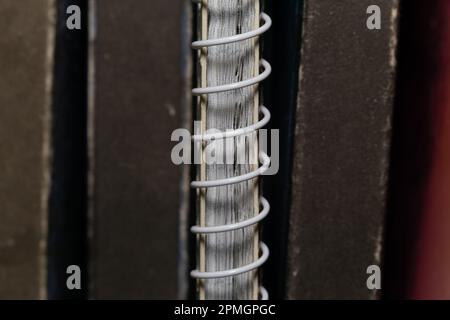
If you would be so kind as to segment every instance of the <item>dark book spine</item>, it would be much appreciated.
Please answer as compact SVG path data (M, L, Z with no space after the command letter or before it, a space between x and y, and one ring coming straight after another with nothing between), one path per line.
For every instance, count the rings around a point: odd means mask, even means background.
M398 1L384 0L375 1L361 0L336 1L332 0L315 1L305 0L298 101L296 121L292 181L292 200L290 216L287 261L287 298L293 299L314 298L351 298L362 299L378 297L378 291L369 289L366 284L369 275L365 272L370 265L381 265L388 175L390 138L394 91L394 78L396 63L397 23ZM373 13L368 14L368 7L375 4L380 8L381 29L369 29L366 22Z
M19 1L8 0L0 2L0 27L2 31L0 42L0 199L0 299L42 299L47 297L46 279L47 275L46 266L48 202L51 185L51 158L52 150L51 137L53 66L55 29L55 2L28 0Z
M183 48L185 33L182 29L190 30L185 4L180 1L168 3L164 0L134 0L126 3L122 0L96 0L91 2L90 12L91 16L89 118L90 180L90 241L90 298L175 298L184 296L178 292L186 289L188 267L186 261L178 257L187 257L183 248L187 238L179 239L180 221L184 221L187 229L186 214L180 216L180 211L187 212L188 179L180 167L171 162L171 144L170 139L172 131L190 122L189 116L190 104L186 102L186 82L191 79L186 66L191 56L190 50Z

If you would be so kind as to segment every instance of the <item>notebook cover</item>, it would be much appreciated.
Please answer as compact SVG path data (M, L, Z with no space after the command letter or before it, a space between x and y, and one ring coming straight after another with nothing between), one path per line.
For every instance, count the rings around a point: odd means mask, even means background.
M387 190L391 120L393 104L396 55L398 1L384 0L377 1L359 0L336 1L332 0L314 1L305 1L298 100L295 133L292 181L292 200L289 225L287 269L287 299L370 299L379 297L379 290L369 290L366 285L368 265L381 265ZM366 26L368 6L376 4L381 8L381 30L369 30Z
M178 260L179 252L185 250L179 246L180 209L186 210L187 179L183 180L181 167L173 165L170 157L173 144L169 141L172 131L191 121L185 117L191 106L182 102L185 97L184 83L189 79L184 54L190 58L192 53L183 47L182 29L190 30L191 26L182 13L185 4L181 2L168 4L165 0L133 0L124 5L124 0L94 0L92 10L91 27L94 31L91 38L90 85L90 181L91 185L90 204L90 298L128 298L162 299L179 297L180 279L187 278L187 262Z

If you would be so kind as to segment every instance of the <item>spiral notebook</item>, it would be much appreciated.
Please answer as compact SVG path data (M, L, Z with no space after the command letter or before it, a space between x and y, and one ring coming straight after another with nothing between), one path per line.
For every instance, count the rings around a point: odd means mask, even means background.
M270 27L270 17L261 13L259 0L228 1L210 0L206 3L198 4L198 15L199 27L197 40L191 45L198 51L198 82L192 93L197 97L197 119L201 125L195 142L202 155L202 161L197 167L197 180L190 185L197 189L197 226L191 229L197 236L197 269L190 273L197 281L197 291L199 299L256 299L267 294L260 284L259 267L268 257L268 249L259 239L259 223L268 212L269 206L267 202L260 194L260 176L267 167L269 159L266 155L258 151L258 141L255 128L262 126L270 116L267 109L260 105L260 82L270 74L270 64L260 58L259 36ZM210 136L211 129L227 132L225 136ZM260 111L265 111L266 117L260 120ZM262 156L261 163L254 160Z

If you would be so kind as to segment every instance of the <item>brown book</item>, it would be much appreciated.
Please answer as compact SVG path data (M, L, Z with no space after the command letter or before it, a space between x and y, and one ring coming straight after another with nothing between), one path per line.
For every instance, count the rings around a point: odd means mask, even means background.
M90 212L89 216L90 252L89 294L91 298L170 298L185 297L188 271L187 260L187 199L189 195L188 176L185 171L171 162L171 149L173 145L170 141L172 131L191 123L189 114L191 107L186 98L190 93L185 85L190 78L189 66L191 54L188 45L189 25L190 4L179 1L168 4L166 0L133 0L126 4L121 0L94 0L90 9L91 18L90 61L89 125L90 171Z
M296 121L292 180L292 201L289 226L287 280L287 299L319 298L364 299L378 297L379 290L369 290L366 285L368 265L381 265L385 216L389 155L391 118L393 107L397 17L398 1L385 0L375 1L381 10L381 29L370 30L366 25L368 17L367 8L374 3L367 0L353 0L339 1L329 0L317 1L305 0L298 102Z
M2 32L0 40L0 128L0 299L38 299L47 297L46 280L46 264L48 200L50 192L51 119L53 59L55 24L55 9L53 1L35 0L5 0L0 2L0 28Z

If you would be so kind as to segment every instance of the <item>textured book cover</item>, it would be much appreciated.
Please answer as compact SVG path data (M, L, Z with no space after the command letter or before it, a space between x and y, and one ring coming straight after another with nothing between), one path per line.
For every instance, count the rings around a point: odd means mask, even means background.
M188 195L188 179L183 180L182 169L173 164L170 157L172 145L170 139L172 131L191 121L187 118L191 107L188 103L181 105L185 98L184 85L190 78L186 63L190 58L190 52L181 46L191 27L183 14L186 5L181 2L134 0L126 3L122 0L95 0L90 2L90 86L89 127L90 169L89 176L90 190L89 239L90 247L90 297L95 298L177 298L187 275L186 251L178 244L187 245L187 240L183 236L183 219L179 210L186 210L187 201L183 197ZM182 56L186 53L187 60Z
M47 257L46 259L48 203L50 191L51 157L51 116L53 69L53 56L55 25L55 2L50 0L27 0L21 1L5 0L0 2L0 28L2 32L0 39L0 215L0 299L46 299Z
M292 200L290 216L287 260L287 299L319 298L368 299L377 297L380 291L368 289L366 282L369 275L365 272L370 265L381 265L387 192L390 138L395 79L398 1L384 0L377 1L355 0L338 1L330 0L316 1L306 0L304 8L299 89L295 133L292 181ZM368 7L375 4L380 8L381 29L371 29L367 27Z

